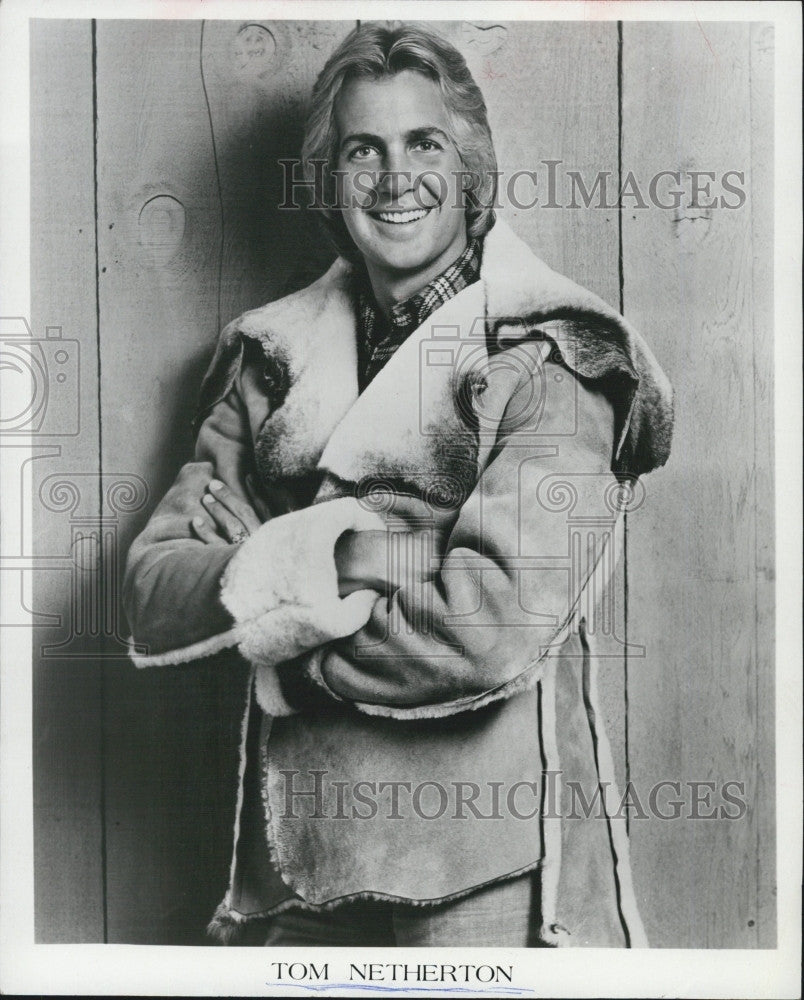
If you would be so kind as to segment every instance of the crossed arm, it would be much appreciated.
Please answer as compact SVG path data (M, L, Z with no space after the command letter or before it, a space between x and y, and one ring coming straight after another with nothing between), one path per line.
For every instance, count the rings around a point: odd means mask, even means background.
M207 545L223 547L240 544L271 518L270 508L260 495L252 477L248 474L245 481L247 499L241 497L220 480L211 480L201 501L207 515L196 515L191 522L193 533ZM338 591L341 598L360 590L372 589L381 594L389 590L386 532L370 529L362 531L347 531L338 538L334 553L338 576Z
M536 485L549 476L574 477L581 506L600 508L601 477L609 480L614 428L613 411L605 397L560 368L560 379L546 378L547 397L537 422L499 439L472 494L467 498L445 536L435 539L435 557L416 567L388 564L389 536L382 526L333 526L330 552L320 554L335 569L325 578L304 564L305 535L333 509L329 502L272 519L270 497L257 496L246 480L249 446L242 437L244 415L235 393L218 405L201 430L197 460L186 467L133 548L126 577L127 601L136 639L164 647L180 638L191 642L239 622L249 633L241 648L256 664L271 667L312 652L315 678L335 697L367 706L461 705L514 681L565 626L599 551L593 544L570 572L567 567L567 513L537 500ZM248 564L274 579L263 595L240 587L241 598L226 601L227 581L248 581ZM304 591L308 579L331 580L334 590L323 616L313 607L317 594ZM571 438L559 433L558 415L573 406L577 425ZM522 401L511 397L514 411Z

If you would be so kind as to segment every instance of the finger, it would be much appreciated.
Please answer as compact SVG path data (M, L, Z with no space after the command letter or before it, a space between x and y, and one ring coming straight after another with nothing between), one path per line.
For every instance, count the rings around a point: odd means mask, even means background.
M244 536L249 534L248 530L240 519L233 514L227 507L217 501L215 497L208 493L202 499L202 503L214 521L218 529L229 542L241 541Z
M203 517L197 516L192 519L191 523L191 527L196 536L202 541L207 544L212 544L223 545L227 544L227 540L217 533L212 524Z
M249 499L257 515L263 523L272 517L270 509L267 504L259 494L253 477L250 474L245 477L245 484Z
M219 480L212 480L209 484L209 489L217 501L239 520L249 533L254 532L262 523L253 509L245 500L238 496L227 486Z

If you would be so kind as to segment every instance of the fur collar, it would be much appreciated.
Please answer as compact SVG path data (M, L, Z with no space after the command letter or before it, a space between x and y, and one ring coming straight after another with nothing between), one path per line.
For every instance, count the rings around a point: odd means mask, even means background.
M256 445L265 475L301 475L317 467L355 483L367 474L413 474L428 477L445 448L453 455L447 473L465 482L477 469L477 425L462 419L455 401L487 362L486 337L506 348L529 339L536 323L562 363L607 392L615 410L618 434L611 468L621 475L640 475L665 463L669 454L673 419L671 386L646 344L616 311L597 296L549 268L499 219L485 238L480 280L443 305L411 336L358 398L356 324L353 303L353 267L340 257L320 279L300 291L244 314L225 327L201 390L201 417L230 390L238 375L246 339L258 340L282 387ZM447 357L451 340L465 357L474 357L461 374ZM496 386L503 400L506 385Z

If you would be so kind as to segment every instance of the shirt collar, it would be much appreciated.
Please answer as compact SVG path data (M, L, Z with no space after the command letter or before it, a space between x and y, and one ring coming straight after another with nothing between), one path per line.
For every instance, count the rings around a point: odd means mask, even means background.
M407 335L423 324L429 315L459 292L479 279L482 253L482 246L480 240L471 240L463 252L446 268L436 276L421 290L404 301L393 305L387 320L394 333ZM381 314L364 269L359 287L358 314L361 318L364 332L370 336Z

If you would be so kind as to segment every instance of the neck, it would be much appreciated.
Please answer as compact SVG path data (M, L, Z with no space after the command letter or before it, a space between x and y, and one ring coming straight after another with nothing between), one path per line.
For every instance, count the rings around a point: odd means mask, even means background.
M388 315L394 305L404 301L423 289L429 282L457 259L467 246L466 232L464 232L440 254L423 268L410 271L402 271L384 268L366 259L366 268L376 301L381 310Z

